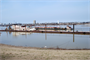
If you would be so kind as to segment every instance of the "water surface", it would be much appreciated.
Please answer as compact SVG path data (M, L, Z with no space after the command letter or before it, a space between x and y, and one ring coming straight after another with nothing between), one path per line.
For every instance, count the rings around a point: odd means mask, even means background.
M17 46L32 47L40 47L41 48L46 46L48 48L55 48L60 47L58 48L72 49L82 49L87 48L85 49L90 49L90 35L83 35L69 34L57 34L43 33L33 33L19 32L11 32L13 33L7 32L1 32L0 41L0 43L11 45Z

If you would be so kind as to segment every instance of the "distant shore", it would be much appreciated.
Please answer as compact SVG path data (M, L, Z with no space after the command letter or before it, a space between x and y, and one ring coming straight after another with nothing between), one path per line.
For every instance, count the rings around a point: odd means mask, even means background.
M14 46L2 44L0 44L0 60L89 60L90 58L90 50L63 50L53 49L49 49L41 48L43 49L37 48L28 47Z

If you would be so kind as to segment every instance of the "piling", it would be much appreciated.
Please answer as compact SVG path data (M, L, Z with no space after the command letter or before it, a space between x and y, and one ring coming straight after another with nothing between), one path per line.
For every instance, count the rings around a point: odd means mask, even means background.
M73 33L74 31L74 23L73 25Z
M47 40L46 31L46 23L45 26L45 40Z
M45 33L46 31L46 23L45 25Z

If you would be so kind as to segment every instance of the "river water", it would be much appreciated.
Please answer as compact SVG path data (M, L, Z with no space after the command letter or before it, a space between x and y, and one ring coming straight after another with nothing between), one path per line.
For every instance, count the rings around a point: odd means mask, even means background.
M50 48L57 48L58 46L58 48L73 49L90 49L90 35L85 35L71 34L60 34L46 33L37 33L27 32L29 33L25 32L0 32L1 33L0 36L0 43L10 45L18 46L31 47L36 47L45 48L43 47ZM80 30L81 31L89 31L90 27L83 26L80 28L78 27L80 26L75 26L76 29L77 27L79 32L79 28ZM2 27L1 29L3 29Z

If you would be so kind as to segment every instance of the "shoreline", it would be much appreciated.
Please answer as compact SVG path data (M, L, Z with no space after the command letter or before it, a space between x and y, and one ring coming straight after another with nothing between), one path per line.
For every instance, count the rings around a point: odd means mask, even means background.
M1 44L0 45L0 60L89 60L90 58L90 50L62 50L54 49L40 48L42 49L38 48L26 47L16 46Z
M32 49L43 49L47 50L45 49L50 50L90 50L90 49L82 48L84 49L70 49L60 48L56 47L58 48L48 48L42 47L44 48L34 47L30 47L18 46L11 45L3 44L0 43L0 46L4 46L17 48L21 48Z

